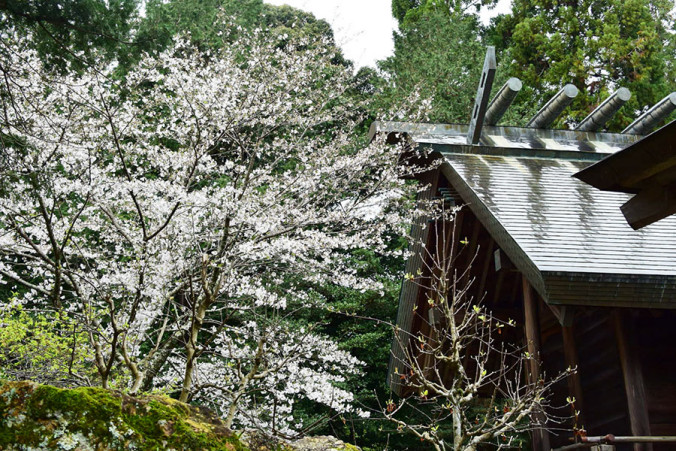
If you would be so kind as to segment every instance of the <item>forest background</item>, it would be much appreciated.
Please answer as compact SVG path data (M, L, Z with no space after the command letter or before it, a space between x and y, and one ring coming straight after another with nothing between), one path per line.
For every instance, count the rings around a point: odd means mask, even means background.
M495 3L490 0L392 0L392 13L400 25L394 36L395 52L375 68L363 68L353 73L352 89L345 93L363 107L353 115L358 118L355 136L365 140L370 123L403 103L415 91L432 102L427 118L432 122L467 123L487 45L495 45L499 63L497 86L513 75L523 80L524 88L502 123L521 126L565 83L574 83L581 93L554 126L562 128L574 126L618 87L627 87L633 97L607 125L609 131L621 131L634 117L676 89L676 38L672 2L665 0L575 0L514 0L511 13L494 18L486 27L480 23L478 9ZM242 35L257 28L272 40L285 36L334 41L331 26L307 13L286 6L278 7L264 4L262 0L150 0L141 15L139 0L6 0L0 2L0 29L17 29L29 35L45 66L55 71L76 73L104 60L118 64L117 76L123 77L147 54L156 55L168 48L176 36L187 33L195 47L206 50L226 45L217 25L224 16L240 25ZM311 288L324 298L331 311L309 311L296 320L301 324L315 325L320 333L339 343L339 347L364 363L361 373L349 375L341 387L355 395L355 405L378 412L390 394L385 381L393 329L387 324L395 319L403 262L397 257L380 257L377 252L362 251L351 255L361 272L383 283L384 291L351 289L329 283ZM30 376L23 368L50 368L59 358L58 335L44 318L4 310L2 321L9 326L0 329L2 377ZM315 434L329 433L368 449L416 447L392 425L374 418L366 419L350 413L337 414L306 399L295 405L293 414ZM20 287L5 279L0 287L0 303L8 303ZM337 50L331 64L349 68L353 66ZM391 249L406 249L405 239L392 237ZM40 334L26 331L40 326ZM364 321L361 316L384 321Z

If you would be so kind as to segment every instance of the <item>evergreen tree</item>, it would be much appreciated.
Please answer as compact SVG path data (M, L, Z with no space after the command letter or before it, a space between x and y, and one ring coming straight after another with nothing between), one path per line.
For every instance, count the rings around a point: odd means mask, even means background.
M468 122L486 50L483 41L483 31L478 14L481 7L490 7L496 5L496 0L392 0L392 13L399 23L398 29L394 34L395 51L393 55L378 64L385 79L382 100L384 105L393 105L417 90L423 98L433 98L429 119L434 122L463 123Z
M125 63L129 54L128 47L132 40L132 32L137 16L138 0L0 0L0 30L17 29L30 34L32 43L47 66L65 69L70 62L72 69L80 69L91 62L92 52L103 55L109 60L117 59L121 64Z
M546 0L514 0L512 13L496 19L490 39L504 57L512 60L507 67L510 75L518 77L524 82L524 89L517 101L541 105L566 83L572 83L580 89L580 94L555 125L559 127L577 124L611 93L620 87L627 87L632 93L632 98L607 125L609 130L619 131L635 118L637 112L654 104L675 88L673 63L676 52L673 35L674 23L669 11L673 8L673 2L661 0L580 0L568 1Z
M396 103L418 88L422 98L433 98L430 120L435 122L454 123L464 123L468 122L485 53L485 49L478 39L479 33L477 19L471 16L455 16L436 11L425 15L415 22L403 27L394 35L395 51L393 55L379 64L388 82L384 91L385 103Z
M494 6L498 0L392 0L392 10L393 16L399 21L400 29L408 27L417 22L422 18L436 13L440 13L449 16L476 15L482 6Z
M327 41L334 43L333 48L339 55L334 62L345 66L349 64L344 58L335 44L332 30L326 21L317 19L311 14L285 5L281 6L267 5L261 0L171 0L167 2L160 0L150 0L146 7L146 16L139 28L139 42L144 44L147 50L161 50L169 46L174 36L180 33L189 33L193 42L201 48L214 50L223 45L223 28L218 24L226 20L238 25L244 33L258 28L276 39L283 35L288 37L281 42L291 39L311 36L313 41ZM235 41L239 35L230 30L229 41Z

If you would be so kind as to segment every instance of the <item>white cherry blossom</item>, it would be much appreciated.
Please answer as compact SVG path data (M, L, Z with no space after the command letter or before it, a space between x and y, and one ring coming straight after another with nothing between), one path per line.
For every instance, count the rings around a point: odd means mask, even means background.
M386 252L385 233L407 230L400 195L407 191L398 162L402 150L378 140L359 147L351 134L357 119L347 94L351 71L331 64L329 46L316 42L262 42L255 34L207 55L183 39L157 57L148 56L122 78L111 65L68 76L49 72L19 36L6 32L0 39L0 282L21 288L19 302L68 313L86 328L102 386L125 386L132 392L160 387L179 393L182 401L196 400L217 407L229 425L271 427L286 433L294 429L293 404L302 397L343 412L351 409L352 395L337 386L345 377L358 371L361 363L313 329L301 329L292 321L297 310L323 307L305 292L310 284L340 284L362 290L381 289L377 282L359 276L349 261L350 250L368 248Z

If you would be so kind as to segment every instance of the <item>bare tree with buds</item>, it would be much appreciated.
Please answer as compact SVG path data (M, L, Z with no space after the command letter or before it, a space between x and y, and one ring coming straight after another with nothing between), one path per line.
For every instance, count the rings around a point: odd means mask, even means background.
M468 248L460 242L454 242L453 228L456 209L446 210L441 209L431 227L436 239L431 249L421 245L423 267L417 269L416 274L406 274L404 283L416 284L426 295L429 306L426 314L414 313L428 326L429 334L413 333L395 328L395 344L401 347L403 356L391 376L393 382L402 384L404 392L411 394L397 403L392 398L382 407L386 418L397 424L400 431L408 431L440 450L473 451L483 444L490 444L498 449L513 447L521 433L541 429L556 419L548 415L548 394L552 386L570 373L571 369L549 379L531 377L534 366L539 367L538 357L529 353L525 344L506 342L507 331L516 327L516 321L498 319L483 304L482 299L475 299L469 292L475 280L470 276L470 267L457 269L457 257ZM413 423L402 414L416 410L420 421ZM464 247L456 253L458 246Z

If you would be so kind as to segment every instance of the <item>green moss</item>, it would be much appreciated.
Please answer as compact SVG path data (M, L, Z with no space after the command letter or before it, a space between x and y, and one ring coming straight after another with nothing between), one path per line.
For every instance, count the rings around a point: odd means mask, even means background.
M98 437L111 437L108 420L119 417L121 412L119 400L114 399L110 392L102 389L92 388L80 388L71 390L59 389L54 387L41 385L36 388L27 405L27 412L31 418L48 420L54 418L64 417L68 423L68 429L74 431L87 431Z
M99 450L116 450L131 449L148 450L165 449L242 451L246 449L234 434L225 428L217 417L205 409L199 409L162 396L149 396L131 397L121 393L97 388L62 389L25 382L0 382L0 449L22 449L29 447L44 449L71 449L88 447Z

